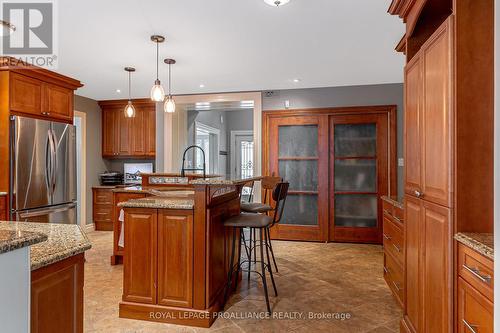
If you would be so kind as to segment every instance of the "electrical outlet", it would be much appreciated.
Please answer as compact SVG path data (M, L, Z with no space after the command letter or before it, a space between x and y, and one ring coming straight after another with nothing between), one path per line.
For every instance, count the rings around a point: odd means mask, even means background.
M290 108L290 101L288 100L286 100L284 104L285 108L288 109Z

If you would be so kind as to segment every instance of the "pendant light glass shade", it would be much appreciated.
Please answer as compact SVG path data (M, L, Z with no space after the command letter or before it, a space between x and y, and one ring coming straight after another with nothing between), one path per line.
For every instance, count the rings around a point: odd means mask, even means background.
M126 118L131 118L135 117L136 113L135 107L133 106L132 101L129 100L127 105L126 106L124 110L124 114Z
M175 102L172 97L172 96L169 95L165 101L164 106L164 111L167 113L174 113L176 107Z
M163 102L165 98L165 93L163 88L160 82L160 80L156 80L154 85L151 90L151 100L157 102Z

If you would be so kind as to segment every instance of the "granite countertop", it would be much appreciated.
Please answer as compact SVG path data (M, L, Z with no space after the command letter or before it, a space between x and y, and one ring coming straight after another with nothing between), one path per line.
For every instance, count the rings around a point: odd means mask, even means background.
M404 209L404 207L403 203L399 200L397 196L382 196L381 199L392 204L393 205L401 209Z
M118 207L129 208L141 208L164 209L184 209L188 210L193 209L194 205L194 200L187 198L163 197L157 196L153 196L153 197L134 199L123 202L118 203Z
M489 233L469 233L466 232L462 233L457 233L454 238L459 242L469 247L483 255L488 258L494 261L494 243L493 234Z
M143 193L147 193L147 191L142 189L142 186L121 186L113 189L112 192L119 193L137 193L141 194Z
M230 174L225 176L216 177L210 178L200 178L191 180L188 184L197 185L240 185L244 184L248 182L261 180L264 177L258 176L248 177L244 178L232 177Z
M0 229L0 254L12 251L39 243L47 240L47 236L41 233L35 232L26 231L22 229L15 229L10 230L4 230Z
M44 235L44 241L31 246L31 270L35 270L49 265L70 257L84 252L91 248L91 244L85 233L78 225L43 223L5 222L0 222L0 232L19 231L28 233L32 233Z

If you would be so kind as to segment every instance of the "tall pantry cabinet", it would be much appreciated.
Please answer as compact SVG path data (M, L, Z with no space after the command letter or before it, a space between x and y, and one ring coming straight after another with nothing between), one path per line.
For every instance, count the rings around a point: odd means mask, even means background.
M473 1L394 0L389 9L389 13L399 15L406 22L406 33L396 49L405 53L407 61L404 72L405 98L404 142L405 150L405 231L405 285L410 287L403 291L404 312L400 332L427 333L454 332L460 327L457 323L457 288L455 276L457 253L453 237L458 232L493 233L493 35L492 0Z

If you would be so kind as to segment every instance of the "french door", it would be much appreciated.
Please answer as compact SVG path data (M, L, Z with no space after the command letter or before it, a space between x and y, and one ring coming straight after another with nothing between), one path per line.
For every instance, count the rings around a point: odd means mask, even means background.
M308 116L272 118L269 123L269 155L273 157L269 160L270 174L278 175L290 183L289 192L286 202L284 214L280 223L271 229L271 237L279 239L327 241L328 228L328 116L323 115L319 116Z
M367 115L347 115L331 116L330 121L330 220L329 240L334 241L378 243L382 241L382 206L380 197L389 193L389 182L390 178L388 164L389 145L388 136L388 122L387 115L381 114L371 114Z

